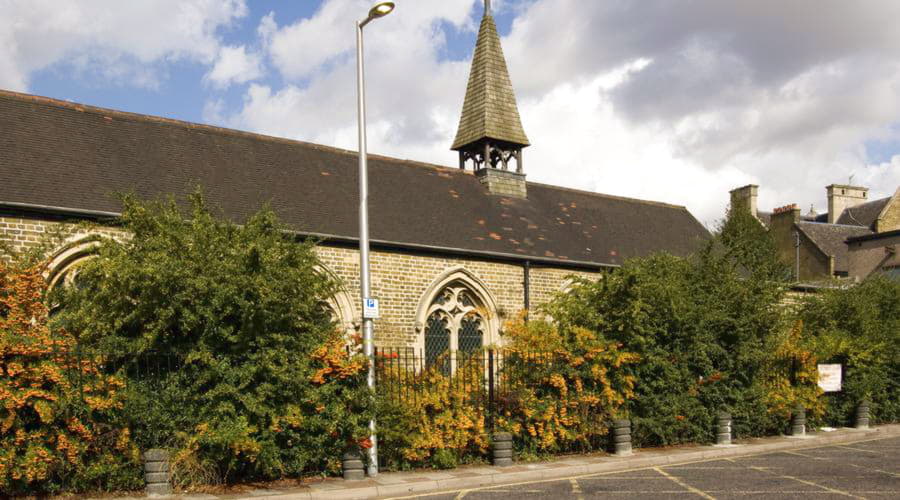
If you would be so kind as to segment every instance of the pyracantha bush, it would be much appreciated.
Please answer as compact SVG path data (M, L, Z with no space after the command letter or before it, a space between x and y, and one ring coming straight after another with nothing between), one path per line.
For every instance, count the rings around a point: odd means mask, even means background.
M120 417L123 406L123 380L100 372L97 359L79 352L74 338L67 331L48 326L48 309L45 303L46 289L42 265L32 260L0 259L0 403L0 495L31 494L70 490L105 490L138 488L141 480L138 451Z

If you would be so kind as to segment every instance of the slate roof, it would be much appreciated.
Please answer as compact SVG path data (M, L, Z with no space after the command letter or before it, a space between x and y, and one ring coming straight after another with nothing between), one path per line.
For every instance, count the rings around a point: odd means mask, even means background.
M113 193L130 192L149 199L166 194L182 194L201 184L210 200L235 221L243 221L266 201L291 228L303 234L325 235L350 241L358 238L358 172L356 152L231 130L109 110L10 92L0 92L0 206L19 203L88 211L117 212L121 208ZM370 197L370 233L372 241L412 248L455 249L471 253L593 266L621 264L625 258L663 251L678 255L690 254L710 234L684 207L604 195L529 182L527 200L491 196L470 171L371 155L369 165Z
M849 208L845 209L836 222L838 224L862 226L874 229L875 223L881 212L891 199L891 197L871 201Z
M487 4L485 14L481 22L473 58L457 135L450 149L456 150L483 139L488 138L528 147L529 142L522 127L514 91L508 72L498 32Z
M858 236L848 238L847 243L857 243L867 241L877 240L884 239L888 239L900 236L900 229L897 230L887 231L879 233L874 233Z
M835 272L849 272L849 265L848 248L846 243L847 239L872 234L872 231L867 228L858 226L833 224L826 224L815 222L800 221L796 223L797 228L808 238L814 242L826 255L834 256L835 262Z

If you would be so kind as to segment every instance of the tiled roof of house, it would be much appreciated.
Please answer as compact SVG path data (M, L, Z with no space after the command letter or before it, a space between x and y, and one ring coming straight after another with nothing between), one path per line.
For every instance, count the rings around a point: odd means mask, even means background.
M358 173L356 153L318 145L219 128L80 105L9 92L0 93L0 204L20 203L90 211L116 212L121 208L113 193L129 191L146 198L184 193L201 184L210 200L232 219L240 222L267 202L292 229L305 234L325 235L352 240L358 237ZM546 260L595 265L618 265L626 258L664 251L678 255L690 254L710 234L684 207L529 183L527 200L491 196L470 171L371 155L369 164L370 200L370 232L373 242Z
M530 145L522 127L513 87L511 83L496 26L487 6L481 22L457 134L451 149L456 150L482 139L488 138L524 146Z
M795 224L801 232L812 241L826 254L835 257L835 272L847 272L849 268L848 248L846 242L848 238L857 237L873 233L868 228L857 226L800 221Z
M891 198L886 198L870 201L844 210L844 211L837 220L837 224L860 226L867 227L873 230L876 221L878 217Z

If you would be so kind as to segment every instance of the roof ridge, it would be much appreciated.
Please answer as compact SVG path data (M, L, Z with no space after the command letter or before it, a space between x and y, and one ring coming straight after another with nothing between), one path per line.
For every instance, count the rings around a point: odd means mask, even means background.
M888 200L893 196L887 196L887 197L871 200L846 208L845 211L855 209L862 206L867 205L876 204L874 203L885 202L883 201Z
M201 130L228 135L258 139L270 142L301 145L314 149L332 151L338 153L354 156L358 154L357 150L352 150L316 143L220 126L182 120L154 115L124 111L43 96L0 89L0 98L6 98L26 102L31 102L108 116L115 116L136 121L181 127L188 129ZM454 167L416 160L399 158L370 152L367 156L371 159L389 160L408 164L412 166L421 167L435 168L472 175L472 173Z
M686 209L686 205L681 205L664 202L609 194L586 190L537 182L531 181L527 181L528 185L549 188L557 190L572 192L603 198L634 202L657 206L661 206L669 208Z
M872 230L867 226L865 226L850 224L845 224L829 223L819 222L808 220L800 220L795 222L797 224L804 224L818 226L832 226L842 228L851 228L870 231Z

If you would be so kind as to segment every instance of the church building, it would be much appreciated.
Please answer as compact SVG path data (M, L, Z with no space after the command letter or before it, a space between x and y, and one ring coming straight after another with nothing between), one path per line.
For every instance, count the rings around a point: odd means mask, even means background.
M664 252L684 256L696 251L710 234L685 207L566 188L526 181L527 164L523 154L530 143L519 115L500 40L491 12L486 8L480 27L457 135L446 139L459 158L459 168L373 155L369 156L369 196L372 290L381 303L381 318L374 322L378 346L414 348L431 355L446 349L466 351L501 343L502 324L523 310L535 308L568 287L572 276L600 277L629 258ZM212 204L238 223L267 203L299 237L316 237L323 268L343 282L343 289L330 303L336 317L348 331L358 328L361 315L359 288L357 153L326 146L210 126L112 110L0 90L0 240L17 247L35 246L48 228L87 220L99 222L98 229L77 234L50 255L49 282L58 287L67 271L89 257L97 237L115 236L117 227L105 223L115 218L121 208L114 193L133 193L145 200L184 194L199 184Z

